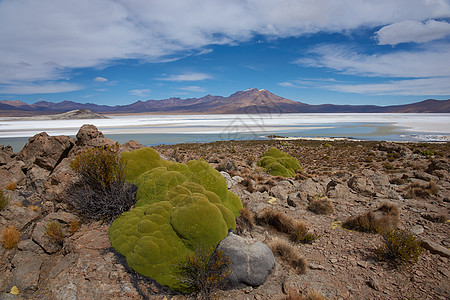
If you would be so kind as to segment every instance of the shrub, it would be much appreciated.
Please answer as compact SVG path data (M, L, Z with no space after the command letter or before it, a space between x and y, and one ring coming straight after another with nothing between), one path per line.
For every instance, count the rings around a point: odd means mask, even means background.
M4 227L4 228L2 232L2 244L5 249L12 249L18 245L20 234L19 232L14 225L10 226Z
M224 285L231 273L229 266L231 262L229 258L225 256L223 250L215 250L212 247L208 252L201 247L197 247L192 255L187 255L185 261L181 262L176 265L177 269L177 277L180 291L191 294L191 293L196 294L198 299L210 299L216 291Z
M17 183L15 182L10 181L5 187L6 190L14 191L17 187Z
M357 231L373 233L388 231L392 230L398 227L400 220L400 214L397 206L388 203L384 203L375 211L369 211L361 215L354 217L350 217L343 223L343 227L352 230L357 230Z
M308 209L314 213L324 215L331 214L334 212L333 203L326 197L315 197L309 204Z
M56 221L50 221L45 227L44 231L45 235L49 236L53 241L60 245L63 245L64 240L65 236L63 229L60 223Z
M251 193L255 192L255 189L252 179L248 177L246 177L241 183L242 185L246 187L247 191Z
M322 145L326 148L330 148L332 146L328 143L326 143Z
M439 189L437 185L434 181L430 181L429 185L428 186L422 185L419 183L411 183L406 189L405 197L408 198L426 198L430 196L430 195L434 195L438 193Z
M264 153L258 161L257 166L263 167L264 171L269 173L274 176L290 177L294 177L297 171L303 171L297 159L287 154L282 152L275 148L271 148L271 149Z
M291 244L286 241L277 239L270 244L270 248L275 255L279 257L289 265L296 269L299 274L305 274L307 271L307 264L304 258L300 256L296 250Z
M7 206L7 205L9 201L9 197L5 196L2 190L0 190L0 211Z
M387 231L382 234L384 243L383 245L375 250L375 252L378 256L380 260L389 260L398 265L409 264L413 264L417 262L420 255L423 251L420 240L419 240L412 234L406 232L405 230L396 229L391 231Z
M439 193L439 188L435 181L431 180L429 183L428 188L431 195L435 195Z
M85 217L100 220L100 219L109 220L113 219L122 213L129 210L136 201L136 187L132 184L125 181L124 164L118 152L118 145L98 148L90 148L78 154L71 163L71 167L80 175L80 180L76 182L69 188L68 197L71 203L78 212Z

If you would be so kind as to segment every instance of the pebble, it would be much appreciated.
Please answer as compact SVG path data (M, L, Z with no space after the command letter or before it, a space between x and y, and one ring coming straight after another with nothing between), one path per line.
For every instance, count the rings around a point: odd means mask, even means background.
M417 225L413 226L410 230L410 232L416 235L420 234L424 232L424 227L420 225Z

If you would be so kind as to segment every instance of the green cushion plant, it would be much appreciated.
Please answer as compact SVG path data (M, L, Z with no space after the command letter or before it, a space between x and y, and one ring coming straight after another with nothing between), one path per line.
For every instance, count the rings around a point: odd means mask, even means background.
M271 148L271 149L264 153L261 157L256 165L262 167L264 171L269 173L274 176L291 177L295 176L296 172L303 170L299 163L297 159L291 156L286 153L282 152L275 148Z
M161 159L157 152L150 148L145 148L122 154L126 165L125 173L138 188L138 199L135 208L123 214L113 222L109 230L109 235L112 245L117 251L125 256L130 267L139 273L152 278L162 285L167 285L171 288L176 289L177 285L174 266L185 259L186 255L192 254L196 247L202 247L206 249L216 246L228 233L228 229L236 227L235 219L239 214L242 204L238 196L228 191L225 180L220 173L204 161L190 161L185 164L172 162Z

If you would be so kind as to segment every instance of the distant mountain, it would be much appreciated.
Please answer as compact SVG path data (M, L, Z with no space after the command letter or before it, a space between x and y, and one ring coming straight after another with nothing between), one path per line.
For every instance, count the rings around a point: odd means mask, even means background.
M32 104L27 104L23 102L6 100L0 101L0 116L53 114L80 109L87 109L99 113L152 113L169 114L173 113L190 114L246 114L269 113L450 113L450 100L426 100L421 102L404 105L386 106L364 105L335 105L331 104L311 105L277 96L266 90L249 89L245 91L239 91L227 97L209 95L199 98L190 98L186 99L176 98L157 100L138 101L128 105L109 106L90 103L79 103L71 101L65 101L57 103L42 101Z

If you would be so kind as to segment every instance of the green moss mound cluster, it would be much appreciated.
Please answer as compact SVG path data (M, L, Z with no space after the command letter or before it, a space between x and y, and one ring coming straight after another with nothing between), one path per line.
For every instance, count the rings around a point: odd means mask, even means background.
M297 159L287 154L282 152L275 148L271 148L271 149L264 153L258 161L257 165L263 168L265 172L267 172L274 176L291 177L295 176L297 171L302 171L302 168L299 163Z
M192 254L196 247L210 248L215 246L228 234L228 229L236 227L235 219L239 214L242 204L238 196L228 191L225 180L220 173L204 161L190 161L185 164L172 162L163 160L156 151L150 148L144 148L135 151L123 153L122 156L126 164L125 171L126 175L138 188L138 199L135 208L123 214L113 222L109 230L109 236L113 247L126 257L129 266L139 273L154 279L159 283L177 289L177 281L174 266L185 259L187 255Z

